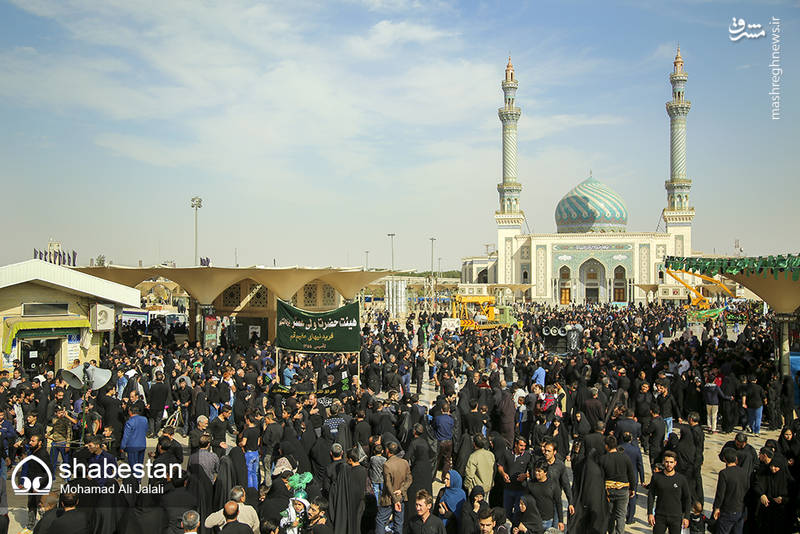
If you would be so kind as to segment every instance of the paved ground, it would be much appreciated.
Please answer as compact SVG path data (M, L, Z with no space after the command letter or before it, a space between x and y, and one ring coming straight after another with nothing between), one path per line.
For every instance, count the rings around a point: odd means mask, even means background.
M705 447L705 460L702 471L704 484L705 502L705 515L710 515L717 478L717 474L724 465L718 460L717 455L723 444L734 437L734 434L706 434ZM14 495L9 482L7 482L10 525L9 532L15 534L21 531L27 519L27 498ZM626 526L626 532L638 533L653 532L648 525L645 510L647 495L646 490L640 487L637 491L637 511L635 524ZM749 436L748 442L758 450L767 439L777 439L779 431L762 431L760 436ZM426 382L423 387L422 397L424 401L431 402L435 397L435 392L431 384ZM178 440L186 446L186 454L188 457L188 439L178 436ZM646 480L650 480L649 462L645 457ZM148 449L152 451L155 447L155 440L148 439ZM433 490L435 496L442 485L435 481ZM58 480L57 485L62 481Z

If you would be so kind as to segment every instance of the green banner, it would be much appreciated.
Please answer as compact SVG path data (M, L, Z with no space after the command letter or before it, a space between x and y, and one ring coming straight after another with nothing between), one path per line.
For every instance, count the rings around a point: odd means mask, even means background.
M687 321L695 323L699 322L703 322L708 319L713 319L717 318L724 309L720 307L719 309L697 310L689 310L687 313Z
M333 353L348 352L358 352L361 345L358 303L349 304L328 312L308 312L294 307L281 300L277 300L277 329L275 343L277 347L288 350L302 352L329 352Z

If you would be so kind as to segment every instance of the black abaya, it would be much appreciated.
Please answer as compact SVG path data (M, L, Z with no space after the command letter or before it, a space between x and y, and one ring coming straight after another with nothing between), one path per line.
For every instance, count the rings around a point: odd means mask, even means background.
M602 534L606 532L608 527L608 510L606 497L604 476L596 461L596 454L593 450L588 456L584 456L582 452L573 457L573 470L575 477L573 488L575 507L575 513L568 523L568 534Z

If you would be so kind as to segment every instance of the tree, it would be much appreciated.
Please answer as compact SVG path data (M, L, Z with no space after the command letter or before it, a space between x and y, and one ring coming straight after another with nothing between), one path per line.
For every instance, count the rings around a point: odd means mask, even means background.
M100 254L96 257L95 261L95 265L99 267L104 267L106 263L106 258L104 254Z

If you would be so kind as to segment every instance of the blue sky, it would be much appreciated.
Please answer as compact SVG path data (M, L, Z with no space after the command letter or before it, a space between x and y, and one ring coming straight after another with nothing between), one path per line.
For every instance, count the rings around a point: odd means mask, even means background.
M368 249L370 267L390 265L389 232L395 232L396 267L425 269L430 263L430 236L437 237L435 254L444 269L459 268L461 257L478 254L496 240L493 217L501 174L500 83L509 52L519 80L519 176L524 186L521 202L532 232L555 232L553 213L558 200L591 172L617 190L628 202L630 231L655 231L666 196L663 184L669 175L668 76L678 41L689 77L685 96L693 103L688 119L687 167L695 210L694 249L729 254L737 238L749 255L798 252L798 99L799 2L645 1L610 3L566 1L524 2L465 2L398 0L354 0L343 2L164 2L20 0L0 3L0 175L4 188L2 264L25 259L52 238L77 251L81 262L102 253L119 265L175 259L181 265L193 262L193 214L188 199L201 195L200 253L219 265L232 265L236 248L240 265L362 265ZM766 26L773 16L781 20L781 120L770 120L770 37L730 42L728 28L733 16Z

